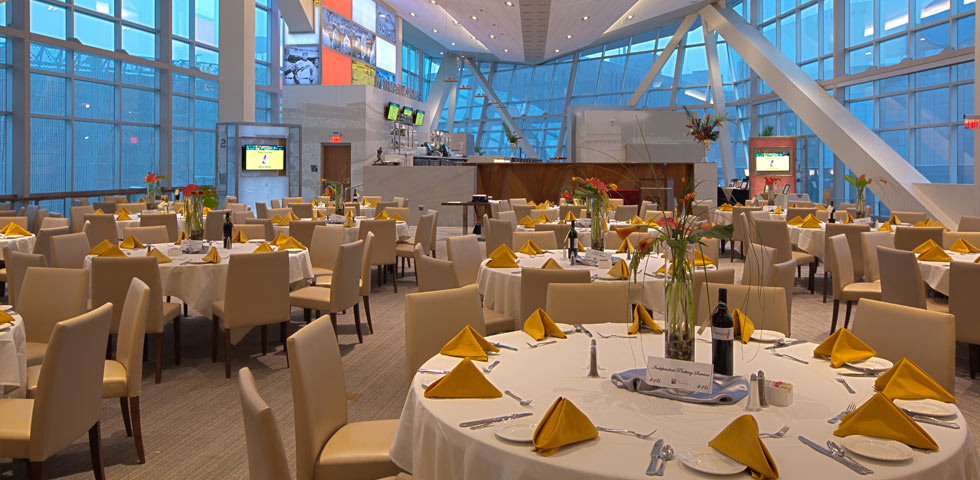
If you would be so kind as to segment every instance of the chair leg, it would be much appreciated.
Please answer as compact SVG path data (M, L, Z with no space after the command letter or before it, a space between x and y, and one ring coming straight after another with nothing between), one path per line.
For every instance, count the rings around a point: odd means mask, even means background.
M977 368L980 367L980 345L971 344L969 347L969 373L971 379L976 379L976 374Z
M148 354L148 350L145 346L149 344L149 334L144 334L144 342L143 357L143 361L145 362L149 360Z
M311 321L311 311L308 309L303 308L303 313L305 324L309 324Z
M399 292L398 291L397 282L398 284L396 272L397 267L395 263L391 265L392 273L392 278L394 290L395 293Z
M369 332L373 334L373 329L370 311L369 302L369 296L366 295L362 297L362 303L363 303L368 326L369 328Z
M107 341L105 357L107 360L112 359L112 336L111 334L107 337Z
M187 317L188 316L188 305L185 303L183 303L183 316Z
M231 374L231 366L230 351L231 347L230 336L230 329L226 328L224 330L225 356L225 374L226 378L230 378Z
M267 354L267 340L268 334L267 329L267 325L260 325L261 336L261 340L262 354L265 355Z
M335 313L329 313L330 317L335 333L335 337L339 338L339 334L337 331L337 314Z
M94 473L97 480L104 480L105 474L103 461L101 435L100 422L96 422L89 430L89 443Z
M211 351L212 363L215 363L217 360L217 347L218 325L218 320L216 316L212 316L212 326L211 347Z
M353 307L354 317L355 321L355 325L358 338L358 343L363 343L363 339L361 329L360 316L359 309L359 305L355 303Z
M181 321L181 317L174 318L174 346L175 364L180 366L180 355Z
M823 303L826 303L827 299L828 283L828 274L826 270L825 269L823 276Z
M850 315L853 302L851 301L847 301L846 304L845 314L844 329L848 328Z
M733 263L734 263L734 255L735 251L734 246L734 241L731 242L730 255L730 262Z
M817 263L815 259L814 261L810 263L809 268L809 289L812 296L815 292L815 275L817 267Z
M123 421L127 436L132 436L133 434L131 424L129 405L127 401L126 397L119 397L122 415Z
M142 436L141 425L139 402L139 396L129 397L130 411L132 418L132 422L134 435L134 439L140 465L145 463L145 455Z
M28 462L28 478L31 480L42 480L45 478L44 467L44 460L39 462Z
M798 264L797 267L797 273L796 277L799 278L801 277L801 265Z
M833 301L833 312L831 329L830 334L833 334L836 330L838 320L839 310L839 300L835 299Z
M159 384L162 379L162 362L163 340L163 333L156 333L156 362L155 379L155 383Z

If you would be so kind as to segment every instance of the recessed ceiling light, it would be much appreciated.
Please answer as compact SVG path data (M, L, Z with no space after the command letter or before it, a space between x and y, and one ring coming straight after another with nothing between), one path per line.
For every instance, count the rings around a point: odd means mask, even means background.
M569 39L573 38L573 35L571 34L569 34L565 36L567 37L565 38Z
M435 5L438 3L434 0L429 0L429 3Z
M515 4L511 1L506 1L505 4L506 6L513 7L514 5Z
M436 29L431 30L434 32L432 33L438 33L438 30Z
M490 34L489 37L492 39L496 38L494 34Z
M417 16L416 13L412 12L411 11L410 16L415 17Z
M506 49L502 50L505 52L503 53L509 53L509 49L504 48Z
M458 21L454 19L453 21L454 25L458 25L459 23Z
M476 21L478 18L475 16L471 16L471 18L470 16L471 20Z
M582 20L585 21L589 20L590 17L588 16L583 16Z
M632 15L628 15L627 18L627 19L631 19L629 20L633 19L634 16L631 14Z
M456 44L455 42L451 42L451 46L455 46Z
M555 49L555 53L559 53L560 51L560 49Z
M379 13L379 17L382 18L386 18L385 14L381 13Z

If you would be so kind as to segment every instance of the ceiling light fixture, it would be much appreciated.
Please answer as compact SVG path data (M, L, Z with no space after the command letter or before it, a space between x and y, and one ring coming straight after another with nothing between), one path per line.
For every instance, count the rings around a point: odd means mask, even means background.
M438 30L436 29L431 30L434 32L432 33L438 33Z
M628 21L629 20L633 19L634 16L631 14L627 16Z
M412 12L411 11L410 16L415 17L417 16L416 13Z
M456 44L455 42L451 42L451 46L455 46Z
M554 49L555 53L559 53L560 51L560 49L555 49L555 51Z
M496 38L494 34L490 34L489 37L492 39Z
M582 19L582 21L586 21L589 20L590 17L588 16L583 16Z
M478 18L475 16L471 16L471 18L470 16L471 20L476 21Z
M511 1L506 1L505 4L506 6L513 7L514 5L515 4Z
M565 36L567 37L565 38L569 39L573 38L573 35L571 34L569 34Z
M502 50L505 52L503 53L509 53L509 49L504 48L506 49Z
M458 20L455 20L454 18L453 23L454 25L458 25L459 24Z
M438 3L434 0L429 0L429 3L433 5L435 5Z

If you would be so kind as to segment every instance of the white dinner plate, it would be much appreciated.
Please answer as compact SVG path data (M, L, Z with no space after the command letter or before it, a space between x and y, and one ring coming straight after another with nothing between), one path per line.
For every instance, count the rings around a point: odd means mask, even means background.
M596 279L607 281L623 281L628 280L628 279L617 277L607 274L599 274Z
M785 334L781 332L770 330L754 330L750 337L751 339L759 342L768 343L774 343L779 342L786 338Z
M265 239L250 239L249 238L248 243L259 243L259 244L266 241Z
M745 470L746 466L708 446L696 446L681 451L678 457L681 463L695 470L706 473L718 475L730 475L739 473Z
M11 305L0 305L0 310L4 311L5 312L10 312L13 310L13 306Z
M952 405L932 399L919 399L915 400L901 399L895 399L894 404L900 408L907 410L915 414L939 417L948 417L956 415L956 410Z
M296 248L288 248L284 250L291 253L296 253L304 251L304 249Z
M555 324L563 333L568 334L573 333L575 332L575 328L574 326L569 324L559 323L556 322Z
M876 372L881 372L892 368L893 364L892 362L886 359L878 357L872 357L865 360L854 362L848 362L844 364L847 366L855 369Z
M534 432L537 426L537 422L523 421L516 421L512 422L507 422L499 424L493 429L496 436L502 439L514 442L527 443L532 442Z
M894 440L861 435L851 435L844 438L841 442L844 448L849 451L856 454L873 459L885 461L903 461L913 458L913 452L911 448L904 444Z
M11 239L24 237L24 235L14 235L8 234L4 236L8 239Z

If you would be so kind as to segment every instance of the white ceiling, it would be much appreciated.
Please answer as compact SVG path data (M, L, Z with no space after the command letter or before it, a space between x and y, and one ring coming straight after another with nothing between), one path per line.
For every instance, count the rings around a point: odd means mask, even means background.
M707 3L707 0L511 0L512 6L507 5L507 0L433 0L394 0L386 0L388 4L405 20L436 41L446 50L485 60L493 58L508 62L536 64L597 43L669 22L689 13L694 5Z

